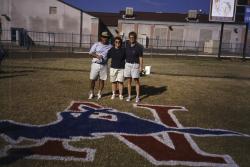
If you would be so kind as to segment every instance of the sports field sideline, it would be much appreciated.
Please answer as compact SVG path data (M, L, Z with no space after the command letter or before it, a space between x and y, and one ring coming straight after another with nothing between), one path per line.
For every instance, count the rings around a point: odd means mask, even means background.
M144 58L144 65L148 65L152 66L150 75L141 78L142 91L141 89L142 104L146 104L176 106L184 106L189 112L174 112L176 117L183 127L197 127L209 129L221 129L230 130L250 135L250 62L238 60L223 60L219 61L213 58L190 58L162 57L155 58L151 57ZM57 120L56 113L64 111L72 101L88 101L90 60L87 55L82 56L86 58L33 58L5 59L2 64L0 76L0 94L1 98L0 103L0 120L11 120L18 122L35 125L48 124ZM90 162L72 161L24 159L25 155L13 158L0 157L0 164L5 166L54 166L99 166L115 167L122 166L153 166L155 165L112 135L108 135L103 138L93 139L82 139L78 141L69 142L69 145L79 148L83 148L87 147L96 149L94 160ZM201 150L208 153L220 155L228 154L238 166L248 167L250 163L250 138L237 136L213 136L209 137L201 136L191 136ZM97 101L95 99L90 101L106 107L117 109L119 111L132 113L141 118L154 120L154 115L146 109L138 108L133 107L134 97L131 102L121 101L117 98L114 100L110 100L111 92L111 85L107 79L104 91L104 96L101 100ZM0 155L4 155L4 149L9 143L0 136ZM24 140L17 146L23 146L31 144L35 144L34 141Z

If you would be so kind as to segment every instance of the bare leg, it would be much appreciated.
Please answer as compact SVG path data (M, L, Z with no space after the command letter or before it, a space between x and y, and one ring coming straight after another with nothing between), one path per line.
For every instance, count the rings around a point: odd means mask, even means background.
M90 93L94 93L95 83L96 81L95 80L91 80L90 83Z
M97 92L101 94L102 91L104 87L104 80L100 80L99 78L99 92Z
M121 82L117 83L119 84L119 95L123 95L123 83Z
M94 97L94 93L95 83L97 81L93 80L90 80L90 90L88 99L92 99Z
M134 79L136 86L136 97L138 97L139 99L140 93L140 83L139 78L135 78L137 79Z
M117 87L117 83L116 82L112 82L112 93L115 94Z
M131 97L131 88L132 78L128 78L128 97Z

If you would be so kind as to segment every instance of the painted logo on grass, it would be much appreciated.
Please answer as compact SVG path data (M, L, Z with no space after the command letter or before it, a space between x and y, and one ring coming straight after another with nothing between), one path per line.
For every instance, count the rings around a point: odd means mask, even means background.
M201 166L238 166L229 155L220 155L210 154L200 150L197 144L192 140L191 136L234 136L249 137L249 135L242 134L234 131L218 129L207 129L195 127L183 127L174 115L172 111L177 111L182 112L187 111L184 107L141 104L134 106L145 108L152 112L155 119L153 120L142 119L130 113L120 112L111 108L105 108L95 103L85 102L79 102L75 101L63 112L58 112L56 121L45 125L35 125L19 123L8 120L4 120L0 121L0 130L1 136L10 144L0 151L0 164L7 164L22 158L33 159L61 160L68 161L93 161L97 150L94 148L83 148L85 149L75 148L67 143L71 141L77 141L81 139L94 139L111 135L115 136L129 147L145 158L150 162L156 165L178 165ZM21 146L16 144L26 140L34 141L36 144Z

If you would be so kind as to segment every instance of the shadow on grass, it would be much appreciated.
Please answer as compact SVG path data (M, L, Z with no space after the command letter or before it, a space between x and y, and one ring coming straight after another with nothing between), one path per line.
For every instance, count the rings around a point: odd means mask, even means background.
M145 85L141 85L140 97L141 99L142 100L149 97L150 96L160 95L161 94L165 92L166 90L167 92L167 86L156 87L154 86ZM132 99L134 99L136 94L136 89L134 85L133 87L132 85L131 90ZM124 85L123 94L125 97L129 94L127 94L127 90L126 83ZM102 95L103 97L107 96L111 96L112 94L112 92L107 92L109 93L106 93Z
M2 67L9 68L19 68L34 69L41 70L56 71L62 71L77 72L90 72L90 70L78 69L71 69L56 67L37 67L33 66L35 67L31 66L17 66L19 65L12 66L6 65ZM32 71L31 69L30 71Z
M166 90L167 92L167 86L155 87L156 86L141 85L141 100L142 100L150 96L160 95L161 94L165 92ZM136 94L135 89L135 87L133 87L133 94Z
M20 73L26 73L37 72L34 70L9 70L11 71L0 70L0 74L7 74Z
M0 79L13 78L17 77L26 76L30 73L33 73L37 71L34 70L0 70Z
M0 79L3 79L12 78L24 76L28 76L28 74L19 74L15 75L10 75L4 76L0 76Z

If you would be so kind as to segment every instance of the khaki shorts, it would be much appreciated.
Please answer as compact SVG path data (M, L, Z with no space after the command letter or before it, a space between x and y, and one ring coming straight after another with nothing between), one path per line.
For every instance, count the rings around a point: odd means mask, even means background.
M110 68L110 82L123 82L124 80L124 69L120 69Z
M90 76L90 80L97 80L99 78L101 80L106 80L107 78L107 72L108 68L107 64L103 65L103 64L92 63L91 66Z
M124 77L129 78L139 78L140 76L140 68L139 70L140 65L139 64L135 64L127 63L125 65L124 73Z

